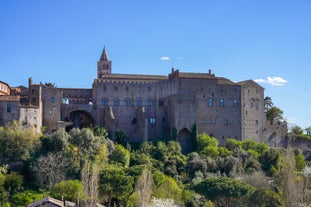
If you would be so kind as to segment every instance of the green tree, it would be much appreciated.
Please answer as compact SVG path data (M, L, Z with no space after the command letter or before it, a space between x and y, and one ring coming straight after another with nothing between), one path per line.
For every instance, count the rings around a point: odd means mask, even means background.
M24 191L15 193L10 200L10 203L13 205L11 206L23 207L21 206L26 206L34 201L42 199L44 196L43 192L39 192L31 190L26 190Z
M296 170L300 172L305 168L306 164L304 156L300 153L298 154L296 154L295 157L295 164Z
M108 138L108 133L107 129L101 126L97 125L93 128L94 137L95 136L106 138Z
M81 181L77 180L66 180L68 181L64 181L57 183L53 186L52 187L50 191L51 196L57 199L61 200L63 196L64 200L75 202L78 202L78 200L84 197L83 190L83 186Z
M39 147L40 142L39 137L41 135L35 132L34 128L25 127L20 124L20 122L14 121L12 123L8 124L4 127L0 127L0 163L6 163L18 161L24 161L28 160L37 147Z
M52 152L56 152L63 151L67 150L67 148L69 144L70 135L63 129L60 129L56 131L50 136L43 136L41 139L41 148L44 153Z
M270 108L272 108L274 104L273 103L271 97L267 96L264 98L264 107L266 113Z
M303 133L303 129L299 126L294 126L291 128L291 132L295 135L302 135Z
M247 200L248 200L248 204L249 206L258 207L282 207L283 205L283 201L279 194L271 190L261 189L254 191Z
M182 154L182 150L179 142L175 141L169 141L167 145L165 156L163 160L162 160L164 164L164 172L169 175L172 176L177 176L183 172L185 171L186 157Z
M120 144L124 146L126 146L127 142L128 142L127 139L127 135L124 131L120 130L116 130L118 131L115 131L115 135L116 143Z
M274 107L269 108L266 113L267 120L271 122L269 123L272 123L276 121L279 121L283 119L283 111L277 107L274 106Z
M278 149L270 148L270 150L265 152L265 153L258 158L260 163L261 163L262 170L269 176L273 176L274 175L278 172L280 168L280 164L282 156L279 150Z
M0 169L0 200L1 204L0 206L1 206L6 202L8 198L7 197L7 193L5 187L5 182L7 171L7 167L9 166L5 165L7 166L1 166Z
M203 134L199 134L197 138L197 150L198 152L202 151L205 147L211 146L218 147L218 140L216 138L212 137L205 133L201 133Z
M306 133L309 137L311 134L311 126L310 126L306 128L305 129Z
M181 188L176 181L176 180L171 177L164 174L158 171L155 171L154 174L154 186L153 197L164 199L171 199L178 203L181 203L182 201L182 190Z
M111 206L112 199L115 199L121 202L121 203L125 203L128 197L132 194L134 181L133 177L126 175L123 169L112 166L109 167L104 169L100 174L100 182L99 191L100 195L107 198L108 200L108 207L112 207Z
M94 136L93 132L91 129L85 128L81 129L75 128L70 131L71 138L70 136L69 142L73 144L78 147L78 153L81 158L85 156L95 155L97 153L101 146L105 141L103 137Z
M186 167L188 174L190 178L194 178L195 172L201 171L204 175L205 174L208 167L206 161L202 159L198 153L194 152L188 155L188 161L186 165Z
M109 161L112 163L117 163L121 164L126 167L128 167L130 162L130 154L129 150L125 149L122 145L118 144L116 144L115 147L115 149L109 157Z
M55 83L47 82L43 85L46 87L54 88L58 88L57 87Z
M5 179L4 186L7 192L11 195L21 189L23 182L23 177L15 172L10 172L10 173L6 175Z
M242 197L249 194L253 189L252 187L240 181L236 180L232 178L224 177L212 177L214 178L209 178L195 185L194 185L193 189L198 193L204 196L208 199L213 201L217 206L221 206L230 207L233 202Z

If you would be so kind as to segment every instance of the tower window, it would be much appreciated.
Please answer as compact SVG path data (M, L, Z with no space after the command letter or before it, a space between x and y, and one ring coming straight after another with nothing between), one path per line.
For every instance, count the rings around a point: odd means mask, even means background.
M119 100L114 100L113 103L114 106L119 106Z
M142 106L142 100L136 100L136 101L135 105L138 106Z
M127 106L131 106L131 100L130 99L126 99L125 102L126 107Z
M238 107L238 101L239 100L235 99L233 101L233 107Z
M103 106L107 106L108 104L108 99L107 98L103 98L101 101L101 105Z
M219 101L219 105L220 107L224 107L224 99L220 99Z
M215 119L213 118L210 119L210 124L213 125L215 124Z
M208 106L211 107L213 106L213 100L214 99L210 98L208 100Z
M51 102L54 103L55 101L55 97L51 97Z
M152 98L151 100L150 98L147 102L147 106L152 106L153 104Z
M155 117L151 117L150 120L150 121L151 124L155 124L156 122L156 118Z
M229 125L229 120L227 119L224 120L224 124L225 126Z

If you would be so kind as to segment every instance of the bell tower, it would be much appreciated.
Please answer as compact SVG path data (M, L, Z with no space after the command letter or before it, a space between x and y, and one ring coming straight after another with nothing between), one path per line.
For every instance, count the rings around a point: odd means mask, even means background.
M100 78L105 74L111 74L111 61L110 61L106 51L105 47L104 47L100 58L98 62L97 63L97 74L98 78Z

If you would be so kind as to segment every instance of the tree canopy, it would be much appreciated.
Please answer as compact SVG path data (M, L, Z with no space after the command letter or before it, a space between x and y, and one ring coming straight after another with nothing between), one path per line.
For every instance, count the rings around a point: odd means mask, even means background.
M249 185L235 179L226 177L212 177L214 178L209 178L195 185L194 185L193 189L198 193L206 197L206 198L211 200L219 206L224 206L229 207L233 201L239 199L239 198L248 194L253 191L253 187L249 186Z

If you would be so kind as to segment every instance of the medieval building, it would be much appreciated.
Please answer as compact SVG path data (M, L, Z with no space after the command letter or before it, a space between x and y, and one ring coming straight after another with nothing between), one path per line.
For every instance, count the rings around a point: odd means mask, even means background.
M216 137L222 145L228 137L240 140L251 139L258 141L265 140L266 128L266 118L264 110L264 88L251 80L239 82L234 82L222 77L217 77L210 70L206 73L187 73L172 69L167 76L151 75L115 74L112 70L112 63L108 56L105 47L97 64L97 76L93 83L92 88L87 89L65 88L56 88L33 84L30 78L27 91L18 95L6 94L8 90L1 92L0 101L0 117L3 123L14 119L21 120L24 124L35 124L37 128L43 125L49 133L63 127L69 129L73 127L92 127L96 125L104 126L113 138L116 131L124 131L130 141L142 141L149 140L159 137L169 137L179 140L185 152L191 150L191 142L194 134L204 132ZM1 82L4 86L7 84Z

